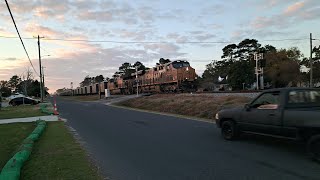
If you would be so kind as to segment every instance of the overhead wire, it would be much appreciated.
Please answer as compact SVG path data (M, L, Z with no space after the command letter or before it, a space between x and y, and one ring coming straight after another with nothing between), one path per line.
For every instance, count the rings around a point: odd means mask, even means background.
M39 75L35 69L30 58L25 46L21 36L18 29L15 21L10 8L8 3L7 0L5 0L6 4L7 7L9 12L14 25L18 35L23 47L25 52L32 67L35 73L39 76Z
M83 42L102 43L110 43L129 44L165 44L169 43L186 44L217 44L234 43L231 41L186 41L182 42L166 41L125 41L105 40L95 40L77 39L73 39L53 38L43 38L43 40L50 41L57 41L76 42ZM294 38L292 39L275 39L259 40L259 42L263 42L282 41L295 41L308 40L308 38ZM1 38L17 38L19 37L10 36L6 36L0 35ZM26 38L21 38L24 39L33 39L35 38L24 37Z

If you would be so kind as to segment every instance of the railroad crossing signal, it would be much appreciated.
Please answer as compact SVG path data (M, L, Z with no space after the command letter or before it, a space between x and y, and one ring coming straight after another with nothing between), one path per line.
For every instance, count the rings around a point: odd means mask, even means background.
M256 76L256 86L258 91L259 89L259 76L260 78L260 85L261 89L264 89L264 85L263 72L263 67L267 66L266 65L266 60L264 58L264 54L262 53L255 53L254 55L254 59L256 62L255 72Z

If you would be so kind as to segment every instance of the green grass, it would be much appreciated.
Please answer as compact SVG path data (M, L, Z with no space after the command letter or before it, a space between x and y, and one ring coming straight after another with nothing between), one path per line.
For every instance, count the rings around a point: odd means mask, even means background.
M32 132L35 127L35 123L16 123L12 124L6 124L0 125L0 171L6 163L15 153L18 148L21 144L24 139Z
M41 135L40 140L36 142L31 155L30 158L25 165L22 170L21 179L61 179L65 180L82 179L88 180L93 179L102 179L98 174L96 169L89 161L89 159L85 152L82 148L80 144L76 142L72 135L65 126L63 122L49 122L47 128L43 134Z
M19 118L29 117L38 116L44 116L47 114L42 113L40 110L38 105L21 105L19 106L10 106L5 108L1 108L0 113L0 120L2 119Z

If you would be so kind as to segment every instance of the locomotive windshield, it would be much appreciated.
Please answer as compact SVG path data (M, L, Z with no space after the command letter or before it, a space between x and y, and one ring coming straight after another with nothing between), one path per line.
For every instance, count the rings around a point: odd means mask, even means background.
M176 61L172 62L173 67L177 69L180 68L185 67L189 67L190 66L189 62L185 61Z

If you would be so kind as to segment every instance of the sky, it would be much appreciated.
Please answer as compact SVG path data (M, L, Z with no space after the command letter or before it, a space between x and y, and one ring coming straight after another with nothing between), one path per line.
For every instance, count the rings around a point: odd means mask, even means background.
M218 0L161 0L157 1L137 0L61 0L57 1L41 0L8 0L15 21L22 37L28 53L36 71L33 75L35 79L39 79L39 65L37 39L32 37L40 36L42 63L44 67L45 83L51 93L60 88L70 88L71 81L76 88L86 75L93 76L102 74L106 77L111 77L122 63L127 62L132 63L140 61L150 68L161 58L176 60L181 59L189 61L192 67L196 69L197 74L201 75L205 69L205 65L214 60L220 60L223 46L233 43L238 43L244 39L249 38L257 39L262 45L270 44L279 49L283 48L298 47L306 57L310 57L310 47L309 34L313 32L313 38L320 39L320 3L316 0L232 0L228 1ZM32 70L31 64L18 38L4 38L18 36L5 3L3 0L0 4L0 80L7 80L15 74L22 76L28 68ZM314 40L312 45L319 46L320 40ZM67 40L86 40L84 41L65 41ZM208 42L206 43L189 43L191 42Z

